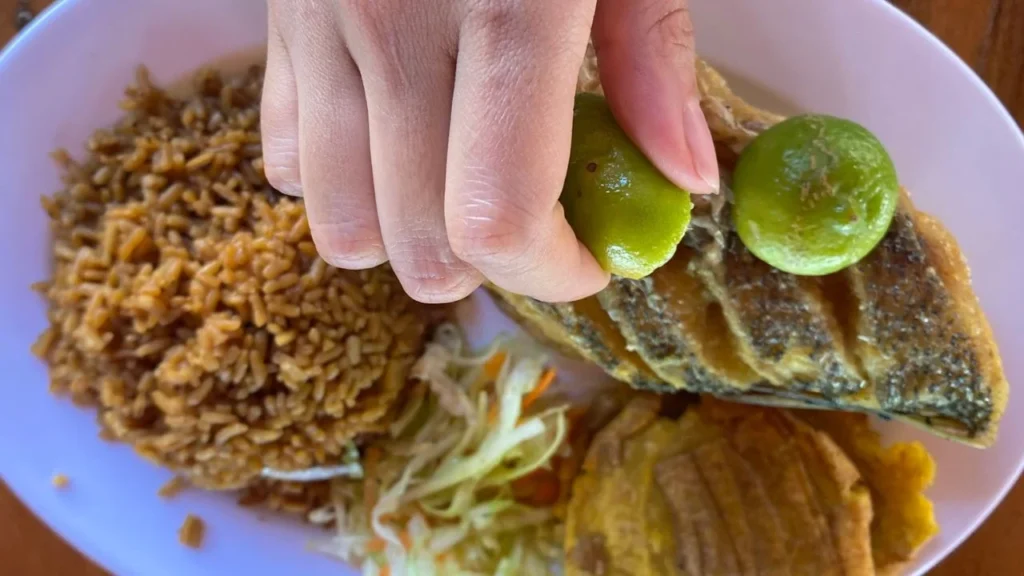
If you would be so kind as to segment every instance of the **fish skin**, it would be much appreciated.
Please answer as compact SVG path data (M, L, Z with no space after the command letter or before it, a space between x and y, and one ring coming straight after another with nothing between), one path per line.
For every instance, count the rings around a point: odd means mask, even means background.
M755 257L744 245L736 233L729 233L720 257L700 259L699 275L723 308L731 330L737 336L738 348L744 360L773 386L797 390L829 400L858 393L868 385L851 353L846 349L842 328L832 312L817 279L788 274L774 268Z
M844 271L857 299L856 321L859 337L854 346L874 384L874 400L882 411L912 420L927 428L941 431L954 422L954 434L964 427L967 436L983 444L994 440L994 425L1005 407L1008 388L990 328L969 285L969 273L956 244L946 230L933 219L914 210L906 196L888 232L872 255Z
M655 287L653 277L640 280L613 278L609 286L597 295L601 305L618 326L631 350L635 350L656 373L676 389L725 395L740 394L751 382L760 380L751 370L739 370L731 374L702 361L699 344L686 329L685 322L672 314L669 301Z
M623 352L625 344L614 342L592 319L577 313L574 303L552 304L513 294L488 283L487 287L500 309L527 329L534 337L547 343L566 354L591 362L616 379L640 389L670 393L673 389L646 367L639 358L631 358Z

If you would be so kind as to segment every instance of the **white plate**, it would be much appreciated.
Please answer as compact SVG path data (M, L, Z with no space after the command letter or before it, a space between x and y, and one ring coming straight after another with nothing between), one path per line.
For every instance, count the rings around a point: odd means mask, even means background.
M47 226L37 198L59 188L58 174L47 155L57 146L79 151L92 129L111 123L118 115L116 104L137 63L147 63L158 81L169 82L210 61L265 43L265 3L254 0L181 0L121 2L65 0L36 21L0 55L0 178L4 204L0 214L0 325L0 355L4 372L0 410L0 470L5 481L41 517L75 545L117 574L177 575L268 574L340 575L348 570L303 550L310 532L286 521L260 520L219 494L188 494L166 503L154 493L170 475L136 458L127 447L99 441L93 415L47 394L45 368L27 352L45 323L44 306L27 285L48 275ZM700 50L715 63L799 108L855 118L876 132L892 152L904 183L914 191L918 205L938 215L956 234L973 267L976 289L996 331L1011 382L1024 376L1024 308L1021 303L1024 196L1024 140L1012 119L978 78L943 45L883 1L822 2L818 0L692 0ZM921 573L958 545L990 512L1018 476L1024 457L1024 394L1012 394L998 444L984 452L940 441L897 426L885 426L888 438L922 437L938 460L938 479L931 491L943 532L922 553L914 568ZM197 552L176 543L176 530L188 512L199 513L209 524L207 545ZM498 316L469 314L480 337L505 325ZM72 485L65 491L53 490L48 481L55 471L69 475Z

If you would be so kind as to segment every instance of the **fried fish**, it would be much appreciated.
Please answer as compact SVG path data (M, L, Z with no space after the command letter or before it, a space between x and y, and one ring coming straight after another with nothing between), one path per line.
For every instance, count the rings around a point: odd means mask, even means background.
M528 327L546 323L560 326L563 347L598 363L612 375L643 389L662 391L667 387L757 404L867 412L907 421L947 438L983 448L993 444L1008 397L1008 386L991 330L971 288L969 271L957 244L941 224L915 209L906 193L886 236L866 258L845 270L822 278L799 277L774 269L751 255L731 229L728 207L703 199L696 207L692 226L672 261L641 281L616 278L596 297L607 317L589 306L572 307L574 322L524 298L512 314ZM698 80L704 109L723 165L723 186L727 191L729 166L753 137L783 118L744 103L709 64L698 62ZM578 82L581 90L600 91L600 81L590 51ZM519 298L498 292L499 299ZM608 330L608 318L617 330Z
M598 366L614 378L638 388L648 390L671 391L672 387L664 383L637 354L628 348L625 339L594 297L573 303L549 304L507 292L491 284L488 288L498 297L497 302L500 308L519 321L534 337L547 343L567 354L580 357Z

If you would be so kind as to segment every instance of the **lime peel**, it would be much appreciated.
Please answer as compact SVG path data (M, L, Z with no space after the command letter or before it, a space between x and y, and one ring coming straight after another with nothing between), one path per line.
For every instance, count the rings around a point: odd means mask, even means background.
M689 194L672 183L650 162L616 122L604 98L594 94L578 94L575 103L570 161L561 199L565 214L577 237L590 251L603 269L618 276L634 279L644 278L670 260L689 225L692 207Z
M733 219L738 236L752 253L775 268L798 275L825 275L841 270L863 259L883 238L895 213L899 198L899 186L894 164L879 140L865 128L849 120L823 115L804 115L788 119L764 131L743 151L734 172L733 187L734 198Z

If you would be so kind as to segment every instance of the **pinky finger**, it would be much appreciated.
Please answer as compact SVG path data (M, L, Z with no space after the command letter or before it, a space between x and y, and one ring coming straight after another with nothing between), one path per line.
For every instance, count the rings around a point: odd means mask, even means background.
M271 10L269 25L266 68L261 106L261 129L265 172L268 182L279 191L292 196L302 196L302 191L299 164L298 121L298 99L295 76L287 49Z

